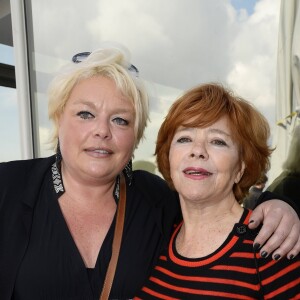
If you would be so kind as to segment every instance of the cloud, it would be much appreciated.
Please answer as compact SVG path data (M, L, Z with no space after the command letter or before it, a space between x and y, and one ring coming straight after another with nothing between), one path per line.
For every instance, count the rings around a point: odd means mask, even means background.
M117 40L128 46L133 55L133 59L138 61L137 65L141 71L141 75L147 80L171 88L184 90L202 82L213 81L221 81L227 83L256 104L266 107L274 106L275 100L274 90L279 8L279 1L265 0L257 1L252 15L248 15L245 9L235 9L229 1L215 1L173 0L172 4L155 0L142 6L139 0L133 0L128 3L118 0L103 0L99 2L97 17L89 21L87 26L94 40ZM121 25L116 27L116 20Z
M92 35L94 40L107 40L111 39L119 41L128 46L138 64L145 79L176 88L185 89L200 82L224 77L228 71L228 59L229 53L228 44L231 40L234 24L232 20L233 8L228 1L199 1L189 0L185 1L177 0L170 2L162 2L158 0L147 2L142 6L139 0L133 0L129 3L118 0L101 0L99 4L99 15L88 23L88 28Z
M238 1L222 0L201 1L197 0L146 1L136 0L127 1L119 0L86 0L81 4L73 0L65 1L48 1L46 6L43 1L37 1L32 4L35 54L37 53L36 68L47 73L53 72L54 66L61 66L62 60L69 61L74 53L96 49L102 41L113 40L123 43L132 52L132 62L139 68L141 77L145 79L150 90L151 123L147 134L150 141L155 141L156 131L169 106L182 91L200 83L212 81L219 81L229 85L241 96L253 102L267 117L274 126L275 104L275 86L277 38L280 0L257 0L252 8L242 7L244 1L239 1L239 8L232 5ZM39 96L39 121L44 128L48 123L46 111L47 103ZM46 78L37 78L37 88L39 92L45 90Z
M278 32L278 26L280 6L280 1L263 0L257 2L254 8L254 13L246 18L240 19L239 24L239 28L232 43L230 59L233 63L232 67L226 78L226 82L243 97L255 104L267 118L273 129L275 122L275 95L277 50Z

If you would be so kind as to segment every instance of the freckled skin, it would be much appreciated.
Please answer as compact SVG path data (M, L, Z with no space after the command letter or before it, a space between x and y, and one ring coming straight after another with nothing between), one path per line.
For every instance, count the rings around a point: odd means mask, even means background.
M174 184L181 197L195 201L203 200L207 201L216 199L220 200L233 197L232 187L234 183L242 174L239 162L238 147L231 138L227 118L225 116L207 128L179 128L175 134L171 144L169 157L170 161L171 175Z

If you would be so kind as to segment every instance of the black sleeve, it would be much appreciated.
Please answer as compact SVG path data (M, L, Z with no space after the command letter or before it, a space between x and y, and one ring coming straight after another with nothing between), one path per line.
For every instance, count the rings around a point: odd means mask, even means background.
M135 189L139 191L142 196L143 200L147 202L151 206L155 212L154 214L156 219L156 222L161 233L165 236L167 241L168 241L174 229L174 224L178 224L178 222L182 220L181 212L178 194L174 191L169 188L167 184L162 178L158 176L142 170L135 170L134 173L133 178Z
M268 191L264 191L257 200L255 207L255 208L260 204L266 201L274 199L278 199L283 201L290 205L296 212L297 213L299 218L300 218L300 213L299 209L295 203L287 197L283 196L275 195L277 194ZM300 199L299 200L300 202Z

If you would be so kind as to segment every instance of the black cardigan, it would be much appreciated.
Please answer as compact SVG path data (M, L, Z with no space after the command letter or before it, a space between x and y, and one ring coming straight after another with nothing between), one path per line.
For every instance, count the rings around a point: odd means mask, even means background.
M54 161L54 156L46 159L41 159L9 162L0 164L0 176L1 180L0 187L0 290L1 300L10 299L13 291L15 278L20 264L27 247L29 240L33 211L42 182L46 173Z
M177 194L169 189L164 181L159 177L144 171L134 171L132 184L127 187L127 203L124 230L124 242L122 242L121 251L114 284L112 288L112 296L119 295L119 291L124 288L124 297L131 297L140 288L150 272L163 244L167 242L175 221L179 214L179 204ZM0 288L0 300L10 300L12 295L19 268L28 246L31 229L34 208L40 192L45 176L49 176L49 171L55 160L54 156L47 158L0 163ZM103 246L107 254L103 262L104 267L108 264L112 246L107 244ZM142 266L133 268L128 267L129 261L133 264L139 264ZM135 248L145 249L144 253L136 253ZM142 231L140 223L144 225Z

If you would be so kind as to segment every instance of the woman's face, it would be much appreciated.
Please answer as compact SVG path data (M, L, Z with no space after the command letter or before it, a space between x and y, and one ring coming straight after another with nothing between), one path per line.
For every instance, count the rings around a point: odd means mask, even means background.
M228 197L232 198L233 195L232 188L235 182L239 181L243 173L243 163L239 161L238 145L233 141L227 117L223 117L210 126L203 128L188 128L180 127L176 132L171 143L169 156L171 176L175 187L179 193L181 198L195 202L216 200L219 201Z
M59 138L63 161L64 172L68 172L74 176L90 180L102 180L107 181L114 180L115 176L121 171L132 156L135 139L134 127L135 115L134 108L131 101L127 99L118 91L114 82L110 79L100 76L95 76L81 81L73 88L59 121Z

